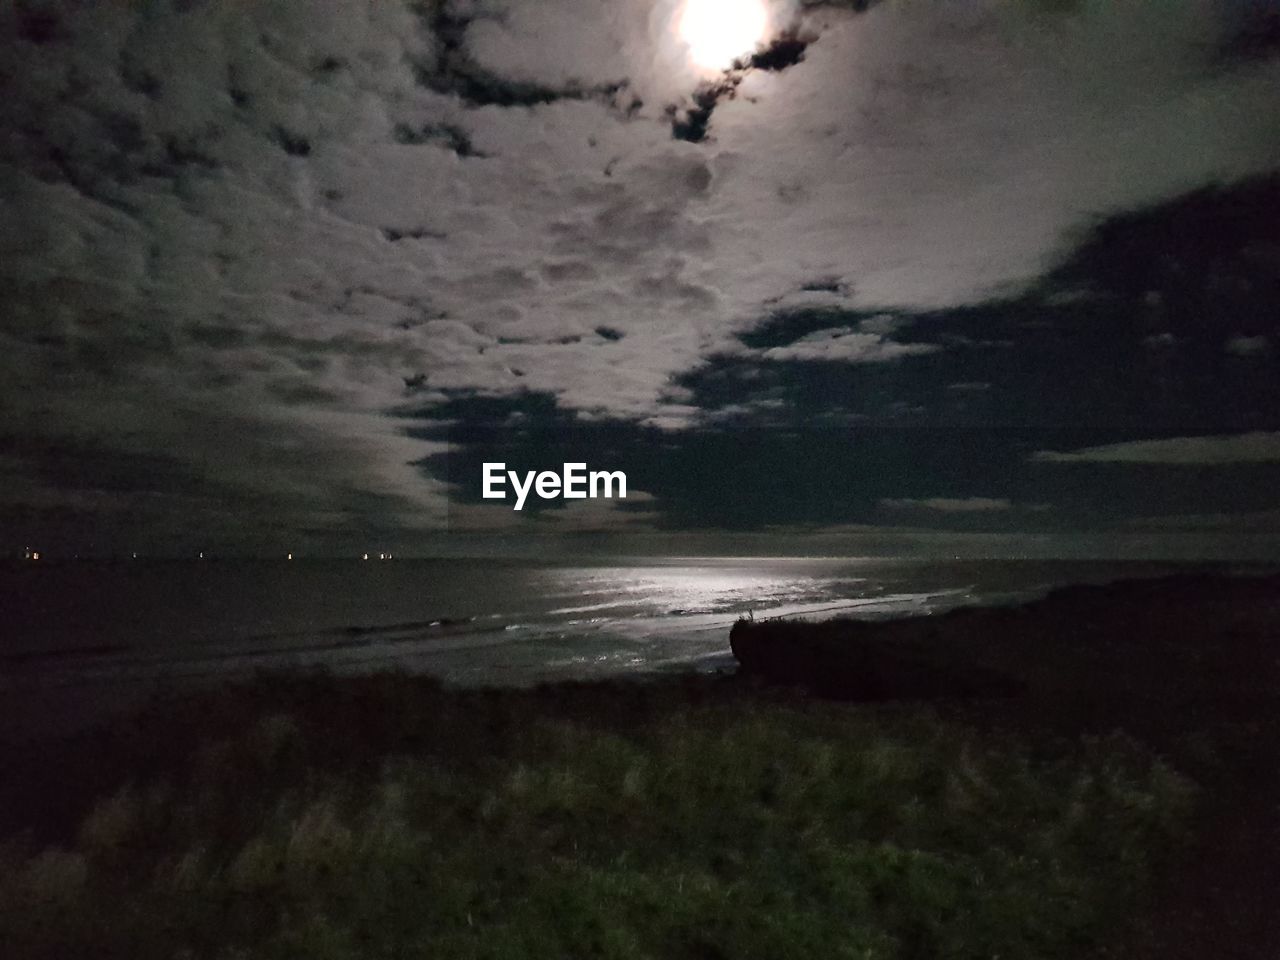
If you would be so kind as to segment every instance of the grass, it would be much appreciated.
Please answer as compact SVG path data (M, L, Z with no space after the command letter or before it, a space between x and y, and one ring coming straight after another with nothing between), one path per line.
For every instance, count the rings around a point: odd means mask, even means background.
M8 795L10 819L28 825L0 847L0 940L11 957L304 957L924 958L1076 956L1124 919L1185 831L1194 796L1190 783L1123 735L1052 740L983 730L925 707L862 707L814 702L717 678L566 686L530 691L450 691L422 678L387 676L342 680L318 677L262 680L153 710L48 756ZM61 802L23 809L23 793Z

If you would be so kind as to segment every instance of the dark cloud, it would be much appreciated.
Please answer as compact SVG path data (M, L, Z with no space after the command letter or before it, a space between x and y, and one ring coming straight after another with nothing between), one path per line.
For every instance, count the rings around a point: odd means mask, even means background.
M483 158L488 155L475 148L468 133L459 126L452 124L423 124L415 128L407 123L397 123L393 129L393 136L397 143L409 145L436 144L443 147L463 158Z
M416 240L426 239L437 240L447 240L447 234L440 231L435 231L425 227L417 227L402 229L383 227L382 232L383 236L390 242L394 243L405 239Z
M21 41L39 46L68 41L69 37L54 5L20 2L14 4L11 15L16 19L17 25L16 35Z
M1238 0L1225 6L1224 14L1228 19L1224 37L1217 54L1224 62L1233 63L1274 57L1280 54L1280 9L1274 3L1263 0Z
M594 100L614 105L625 111L630 108L632 98L626 97L628 82L623 80L589 86L573 83L555 87L502 77L480 66L471 55L467 45L467 32L484 14L457 12L461 5L445 0L416 0L411 6L419 16L434 45L434 57L414 56L410 58L416 82L435 93L456 96L470 107L531 107L555 103L559 101Z
M306 157L310 155L312 148L311 140L303 135L289 130L280 125L275 125L272 129L271 135L273 140L287 155L297 157Z

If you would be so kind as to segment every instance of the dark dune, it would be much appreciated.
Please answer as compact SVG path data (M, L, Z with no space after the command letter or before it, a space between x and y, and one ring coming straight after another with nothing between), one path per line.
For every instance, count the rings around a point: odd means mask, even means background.
M877 622L842 619L823 622L785 621L737 622L730 641L743 674L769 682L801 686L826 697L857 700L966 698L1016 695L1043 705L1092 704L1113 716L1139 709L1211 709L1238 714L1275 705L1280 683L1276 641L1280 638L1280 576L1239 577L1183 576L1064 588L1022 605L960 608L943 614Z
M1246 578L1184 576L1065 588L1020 606L958 609L945 614L883 622L738 622L732 633L732 647L744 676L837 699L949 700L1000 725L1025 730L1040 727L1068 739L1119 730L1139 738L1194 777L1204 791L1194 847L1167 877L1151 909L1136 916L1126 937L1081 956L1145 958L1280 957L1280 869L1273 854L1280 835L1280 777L1274 761L1280 746L1280 576Z

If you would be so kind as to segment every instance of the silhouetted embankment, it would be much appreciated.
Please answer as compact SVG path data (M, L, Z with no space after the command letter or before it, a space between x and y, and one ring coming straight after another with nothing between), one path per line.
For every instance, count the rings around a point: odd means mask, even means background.
M943 614L877 622L843 619L824 621L739 621L732 630L731 646L744 674L775 683L800 686L825 696L848 700L931 699L1015 696L1047 705L1091 706L1112 716L1144 709L1214 711L1240 715L1275 707L1280 686L1280 576L1252 577L1179 576L1059 589L1038 600L1015 606L959 608Z
M833 699L948 702L966 714L1027 732L1037 729L1069 740L1121 729L1164 756L1203 787L1194 847L1168 875L1152 909L1139 913L1126 935L1079 956L1161 958L1280 957L1280 869L1273 854L1280 836L1280 774L1274 760L1280 748L1280 577L1181 576L1061 589L1018 606L958 609L944 614L881 622L847 620L738 622L730 638L744 678L793 687Z
M863 701L998 697L1012 696L1022 691L1022 684L1012 676L965 660L954 646L924 643L901 620L889 625L850 620L813 623L798 621L738 621L731 630L731 647L744 675L779 684L799 686L828 698Z

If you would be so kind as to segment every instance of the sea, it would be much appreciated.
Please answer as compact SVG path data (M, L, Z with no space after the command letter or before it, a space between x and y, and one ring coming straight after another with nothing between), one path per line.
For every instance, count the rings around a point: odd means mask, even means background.
M643 675L658 672L732 670L728 631L738 617L875 618L934 614L960 605L1012 603L1031 598L1063 585L1162 575L1187 568L1165 563L1019 560L972 561L841 557L794 558L722 557L617 558L571 563L502 559L80 561L15 563L0 566L0 737L19 737L79 726L151 696L265 671L325 670L340 674L387 670L429 673L456 685L527 685L548 681Z

